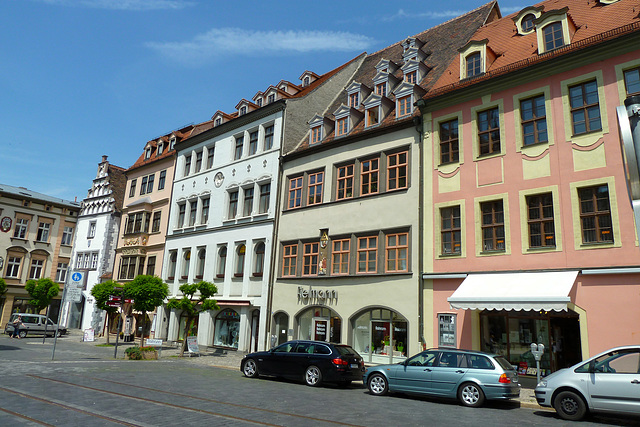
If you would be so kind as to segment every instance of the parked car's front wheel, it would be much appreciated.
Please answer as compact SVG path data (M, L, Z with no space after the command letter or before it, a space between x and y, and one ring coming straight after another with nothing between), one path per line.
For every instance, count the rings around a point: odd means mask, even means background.
M27 335L27 331L25 330L20 330L18 334L20 338L25 338Z
M564 419L574 421L582 419L585 415L587 411L586 403L584 401L579 395L571 391L564 391L559 393L554 402L554 407L559 416Z
M56 334L58 338L62 336L63 335L63 331L62 330L58 330Z
M306 384L313 387L317 386L321 383L322 379L322 374L321 370L317 366L311 365L306 370L304 379L305 379Z
M485 397L481 387L474 383L464 383L460 388L458 392L458 396L459 400L464 406L473 407L478 407L484 403Z
M254 378L258 377L258 368L256 362L252 359L248 359L244 362L242 370L245 376L249 378Z
M388 383L386 378L383 374L375 373L370 376L370 377L367 383L367 386L371 394L378 396L386 395L388 391Z

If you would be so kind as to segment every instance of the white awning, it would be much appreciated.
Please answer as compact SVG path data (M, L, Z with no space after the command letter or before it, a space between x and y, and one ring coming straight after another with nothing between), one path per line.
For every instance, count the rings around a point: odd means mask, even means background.
M527 311L531 310L560 311L567 310L567 305L570 301L569 293L573 287L579 271L561 272L508 273L490 274L470 274L447 301L453 309L523 310Z

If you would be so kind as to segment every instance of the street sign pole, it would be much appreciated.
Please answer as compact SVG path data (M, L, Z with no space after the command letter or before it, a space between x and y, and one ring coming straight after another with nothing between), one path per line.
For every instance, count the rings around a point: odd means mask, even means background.
M65 279L65 284L63 290L62 304L58 314L58 320L56 326L56 330L54 336L54 342L52 352L52 362L54 359L57 340L63 309L64 304L66 304L66 297L68 285L70 269L68 266L67 273Z

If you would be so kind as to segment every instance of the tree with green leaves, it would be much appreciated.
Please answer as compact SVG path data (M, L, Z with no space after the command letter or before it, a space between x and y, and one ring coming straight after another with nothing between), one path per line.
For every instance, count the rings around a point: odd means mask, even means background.
M95 284L91 290L91 295L95 298L95 303L98 308L107 312L106 323L107 332L106 335L106 343L109 344L109 339L110 323L111 319L109 315L118 312L118 307L111 306L107 305L111 295L121 295L122 293L120 288L123 286L113 280L109 280L101 283Z
M6 281L2 278L0 278L0 297L5 294L7 290L7 286Z
M59 284L55 283L49 278L43 278L36 280L31 279L26 282L25 289L31 297L29 304L34 307L37 313L39 313L50 305L52 300L59 294L60 289Z
M181 310L186 316L184 335L185 339L183 341L180 353L180 357L182 357L186 348L186 338L193 322L202 312L219 309L216 300L212 298L217 292L217 288L215 284L205 281L194 284L184 284L179 287L180 292L184 295L181 299L173 298L169 300L167 308ZM193 297L198 294L197 300Z
M133 300L132 306L134 310L142 312L142 332L140 340L140 347L143 347L144 333L144 325L146 318L148 312L153 312L158 306L162 305L164 301L167 297L169 292L168 285L162 281L159 277L148 275L137 275L131 282L124 284L124 290L125 298Z

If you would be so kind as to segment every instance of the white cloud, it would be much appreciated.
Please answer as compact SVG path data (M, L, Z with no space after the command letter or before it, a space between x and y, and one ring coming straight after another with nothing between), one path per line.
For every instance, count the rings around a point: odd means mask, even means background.
M176 0L34 0L53 5L66 6L84 7L101 9L120 10L148 10L171 9L182 9L193 5L194 3L190 1Z
M189 58L195 60L204 60L229 54L240 55L303 53L319 51L363 51L374 44L374 40L366 36L345 32L313 31L254 31L235 28L220 28L211 30L206 33L198 35L190 41L180 42L150 42L146 44L149 48L153 49L170 58Z
M412 11L408 13L403 10L404 9L399 9L395 14L387 17L382 18L383 21L394 21L394 20L411 18L416 19L432 19L453 18L457 17L466 13L468 11L460 10L430 11L426 12L416 12Z

